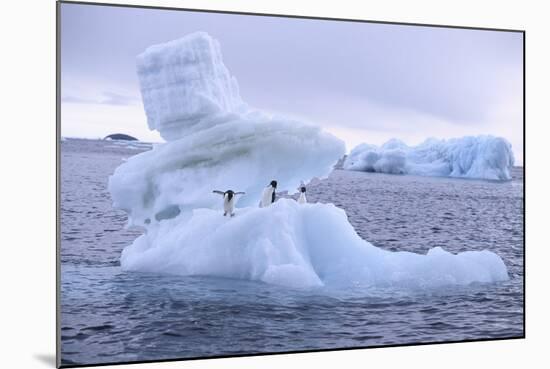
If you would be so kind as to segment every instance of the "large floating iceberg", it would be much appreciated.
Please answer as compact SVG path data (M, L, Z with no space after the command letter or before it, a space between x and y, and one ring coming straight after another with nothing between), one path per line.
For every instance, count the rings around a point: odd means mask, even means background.
M122 269L186 275L204 275L254 280L294 287L307 287L351 285L369 287L403 286L408 287L435 287L447 285L464 285L474 282L494 282L508 279L507 270L500 257L490 251L470 251L454 255L439 248L433 248L425 255L406 252L392 252L377 248L359 237L349 222L344 211L331 204L300 204L290 199L281 199L268 208L239 208L234 218L223 217L220 210L196 209L189 214L162 222L123 251L121 261Z
M344 162L344 169L362 171L396 174L410 174L428 176L441 176L498 180L511 180L510 170L514 163L514 159L510 143L503 138L490 136L469 137L442 140L431 138L416 146L410 147L401 141L393 139L380 146L368 144L360 144L354 148Z
M247 107L239 95L237 82L223 64L218 42L205 33L199 32L165 44L151 46L137 58L137 68L145 110L150 128L158 130L167 143L157 146L152 150L133 157L116 169L108 184L115 206L128 212L131 225L147 226L160 220L173 217L183 211L204 207L211 208L220 204L219 196L211 193L213 189L243 191L247 193L239 201L239 205L256 205L264 188L273 178L279 181L278 191L295 192L300 183L315 177L327 177L336 161L345 153L345 145L341 140L323 131L319 127L279 117L273 117Z
M207 275L255 280L288 286L307 287L335 284L389 285L400 284L426 286L500 281L508 278L506 268L499 256L487 251L450 254L437 247L426 255L384 251L361 239L350 224L344 211L331 204L299 204L293 200L281 199L269 207L259 209L258 204L263 189L273 178L279 182L278 191L294 192L301 183L328 175L345 150L343 142L318 127L283 118L273 117L250 108L240 98L237 83L223 64L218 43L205 33L195 33L175 41L150 47L138 57L138 74L149 127L158 130L167 142L130 158L118 167L108 181L114 206L128 212L129 226L141 226L146 232L122 251L121 266L125 270L194 275ZM221 198L211 190L246 191L238 201L235 217L223 217Z

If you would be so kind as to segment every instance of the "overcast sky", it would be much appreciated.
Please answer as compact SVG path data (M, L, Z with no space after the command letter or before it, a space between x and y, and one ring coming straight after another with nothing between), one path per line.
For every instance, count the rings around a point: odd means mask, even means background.
M61 8L61 53L62 135L70 137L101 137L114 132L128 133L144 140L161 141L158 133L148 131L140 95L134 59L150 45L175 39L196 31L206 31L220 42L225 64L238 81L242 97L250 106L319 124L345 141L348 151L361 142L380 144L393 137L401 139L409 144L417 144L429 137L447 138L467 135L490 134L504 137L512 143L517 165L523 163L522 95L523 91L523 37L521 33L313 20L83 5L62 3Z

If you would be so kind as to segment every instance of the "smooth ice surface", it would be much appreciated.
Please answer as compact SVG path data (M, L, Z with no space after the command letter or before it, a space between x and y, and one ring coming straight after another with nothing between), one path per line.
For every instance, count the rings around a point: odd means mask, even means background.
M121 259L122 269L185 275L204 275L261 281L269 283L299 288L329 285L346 285L383 287L390 286L433 287L448 285L464 285L474 282L491 282L508 280L507 270L500 257L490 251L472 251L453 255L438 247L431 249L425 256L409 252L393 252L380 249L361 239L350 224L344 211L331 204L300 204L290 199L281 199L271 206L264 208L251 207L238 209L235 218L224 217L221 210L200 209L160 223L124 250Z
M490 252L465 252L455 256L435 247L427 255L384 251L361 239L350 224L344 211L331 204L298 204L295 200L282 199L264 209L258 207L262 192L272 179L278 181L277 191L295 192L300 184L328 175L345 151L344 142L315 126L281 117L274 117L246 106L240 98L236 81L223 64L219 45L205 33L196 33L175 41L150 47L138 57L138 72L149 128L158 130L167 142L130 158L119 166L108 181L114 207L128 212L129 225L142 227L146 232L123 251L121 261L122 269L186 275L203 275L253 280L293 287L312 287L333 284L376 286L398 285L429 286L500 281L508 278L506 268L499 256ZM236 200L235 217L223 217L221 197L211 191L228 189L247 192ZM383 165L392 168L401 160L398 156L384 160Z
M510 143L503 138L490 136L465 137L443 140L431 138L418 145L411 147L396 139L392 139L379 147L371 144L361 144L354 148L344 162L344 168L350 170L377 172L393 174L409 174L429 176L442 176L499 180L511 180L510 170L514 162L513 154Z

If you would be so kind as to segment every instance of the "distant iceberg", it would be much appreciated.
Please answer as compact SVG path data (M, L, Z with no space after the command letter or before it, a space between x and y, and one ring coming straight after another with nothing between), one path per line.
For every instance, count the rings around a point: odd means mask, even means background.
M490 136L467 137L448 139L449 140L431 138L416 146L411 147L399 140L393 139L380 146L362 143L354 148L344 162L343 169L394 174L409 174L427 176L439 176L469 178L493 180L511 180L510 170L514 162L513 154L510 143L503 138Z
M293 200L281 199L269 207L259 208L258 203L264 188L274 179L279 183L278 191L295 192L299 185L328 175L345 150L344 142L315 126L280 117L274 117L248 107L239 96L237 82L223 64L218 43L202 31L165 44L149 47L137 60L138 75L149 127L158 131L168 141L132 157L118 167L108 181L114 207L127 211L130 226L141 226L146 232L122 251L121 265L124 270L193 275L205 275L254 280L294 287L309 287L337 284L437 286L441 285L500 281L508 278L506 268L498 255L487 251L469 252L453 255L438 248L430 250L427 255L384 251L361 239L350 224L344 211L331 204L299 204ZM223 217L220 196L212 193L214 189L247 192L238 200L235 217Z

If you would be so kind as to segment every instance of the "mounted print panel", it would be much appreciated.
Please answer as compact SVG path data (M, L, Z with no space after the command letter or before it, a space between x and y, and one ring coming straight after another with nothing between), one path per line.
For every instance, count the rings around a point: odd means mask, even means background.
M64 367L437 343L524 338L524 31L517 31L190 10L59 2L58 7L58 97L59 124L58 364Z

